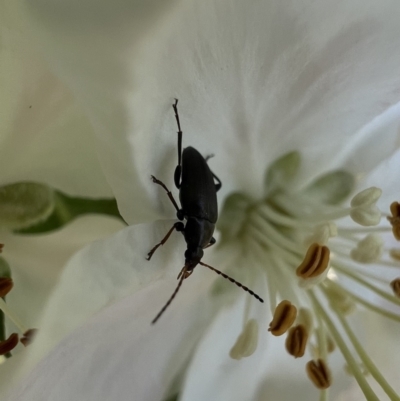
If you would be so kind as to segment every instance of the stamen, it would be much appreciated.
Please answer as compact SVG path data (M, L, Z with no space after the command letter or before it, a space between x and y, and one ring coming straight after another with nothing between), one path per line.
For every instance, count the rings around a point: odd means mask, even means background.
M313 331L313 319L311 311L307 308L300 308L297 317L297 324L299 325L303 325L306 329L309 334Z
M362 191L353 197L351 201L351 205L350 216L355 222L363 226L374 226L380 223L381 216L381 211L377 208L376 203L381 195L383 190L375 187L371 187Z
M3 299L1 297L0 299L0 310L16 325L19 330L23 333L27 331L27 329L22 323L18 317L13 313L12 313L10 309Z
M30 329L24 333L22 338L20 340L21 343L26 347L32 343L36 335L38 330L36 329Z
M389 254L392 258L398 261L400 261L400 250L398 249L390 249Z
M356 306L352 300L342 288L338 285L331 285L331 282L327 282L326 288L325 286L324 291L329 301L329 303L332 309L339 310L342 314L347 315L351 314L355 310Z
M316 243L323 244L327 244L329 239L336 236L338 232L336 224L333 222L329 221L319 225L314 229L314 233L309 237L307 238L305 242L305 246L309 246L311 244Z
M312 360L306 364L306 371L308 376L315 386L319 389L326 389L330 387L332 381L331 378L331 374L325 362L321 359L317 359L316 361Z
M11 351L13 349L18 345L18 335L17 333L13 333L5 340L0 342L0 355L4 355Z
M274 314L273 319L269 325L269 330L274 336L278 336L282 335L291 327L294 322L296 318L297 312L297 308L293 305L287 300L283 300L285 301L280 302L276 308Z
M400 298L400 278L396 278L398 279L393 280L390 284L392 288L395 295Z
M351 250L350 255L352 259L358 262L363 263L373 263L378 261L382 257L384 248L384 244L382 239L379 235L375 234L368 234L365 238L358 242L357 247Z
M0 297L2 298L6 296L11 290L13 287L13 281L11 278L7 277L0 277Z
M244 329L237 339L229 354L232 359L240 360L241 358L251 356L255 351L257 347L258 341L258 322L254 319L250 319L246 324Z
M390 210L393 216L387 217L387 219L390 223L392 226L392 232L396 240L400 241L400 204L397 202L393 202L390 206Z
M290 328L285 343L286 349L288 353L296 358L301 357L304 355L307 343L308 337L308 330L301 324Z
M313 243L309 248L303 261L296 270L296 275L304 279L315 277L319 276L321 274L328 268L330 252L328 247Z

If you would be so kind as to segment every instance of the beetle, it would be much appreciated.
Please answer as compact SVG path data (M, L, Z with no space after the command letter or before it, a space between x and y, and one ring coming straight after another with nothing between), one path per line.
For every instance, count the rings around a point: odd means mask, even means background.
M179 221L175 223L162 240L153 247L148 253L146 260L150 260L155 251L168 240L174 230L182 233L187 245L185 253L185 264L177 278L179 282L173 294L152 322L153 325L161 316L175 297L183 281L191 275L198 264L207 267L251 294L262 303L264 300L247 287L224 273L213 267L201 262L205 249L215 244L216 240L213 235L218 217L217 193L222 185L221 181L209 168L207 161L211 156L204 158L194 147L186 147L182 152L182 133L177 105L179 99L175 99L173 107L178 128L178 162L174 174L174 183L179 190L180 208L169 190L165 184L152 175L151 178L154 183L163 187L176 210L176 214ZM186 219L186 224L182 223Z

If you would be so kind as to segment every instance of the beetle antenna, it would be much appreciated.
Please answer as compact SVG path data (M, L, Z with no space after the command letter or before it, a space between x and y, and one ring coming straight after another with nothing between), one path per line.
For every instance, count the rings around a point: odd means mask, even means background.
M258 300L263 303L264 301L262 298L247 287L242 284L231 277L222 272L215 268L200 261L199 264L203 266L207 267L223 277L223 278L227 279L252 295Z
M160 311L150 324L155 324L168 307L171 303L175 297L179 290L181 286L183 281L187 276L185 273L186 273L186 265L182 270L180 275L178 276L179 280L179 282L175 290L167 302Z

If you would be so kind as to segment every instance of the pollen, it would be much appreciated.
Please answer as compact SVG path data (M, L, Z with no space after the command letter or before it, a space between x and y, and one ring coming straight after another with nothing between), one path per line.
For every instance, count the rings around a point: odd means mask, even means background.
M330 251L327 246L322 246L316 243L312 243L308 249L305 257L303 261L296 270L296 275L304 279L313 278L318 276L325 272L328 267L329 263Z
M293 324L296 318L297 312L297 308L293 305L288 300L284 300L276 307L273 319L270 324L268 330L275 336L279 336L284 334Z

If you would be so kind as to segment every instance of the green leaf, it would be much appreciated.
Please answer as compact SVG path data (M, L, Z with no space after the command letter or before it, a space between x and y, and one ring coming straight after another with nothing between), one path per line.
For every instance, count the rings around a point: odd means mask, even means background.
M15 231L20 234L33 234L53 231L59 229L79 216L87 214L100 214L113 216L119 219L123 220L118 210L117 204L115 198L97 199L78 197L72 197L65 194L60 191L54 191L54 203L53 210L46 220L26 228Z
M302 193L313 198L314 199L326 204L334 205L343 202L351 193L354 190L355 182L353 175L345 171L338 170L326 174L318 178L305 189Z
M25 228L44 220L52 213L54 201L54 191L48 186L31 182L21 182L7 185L0 187L0 227L8 230L12 230Z
M281 157L273 162L267 169L264 182L266 195L269 196L278 191L284 189L291 184L291 183L296 176L301 164L301 157L299 152L294 151L286 154Z

